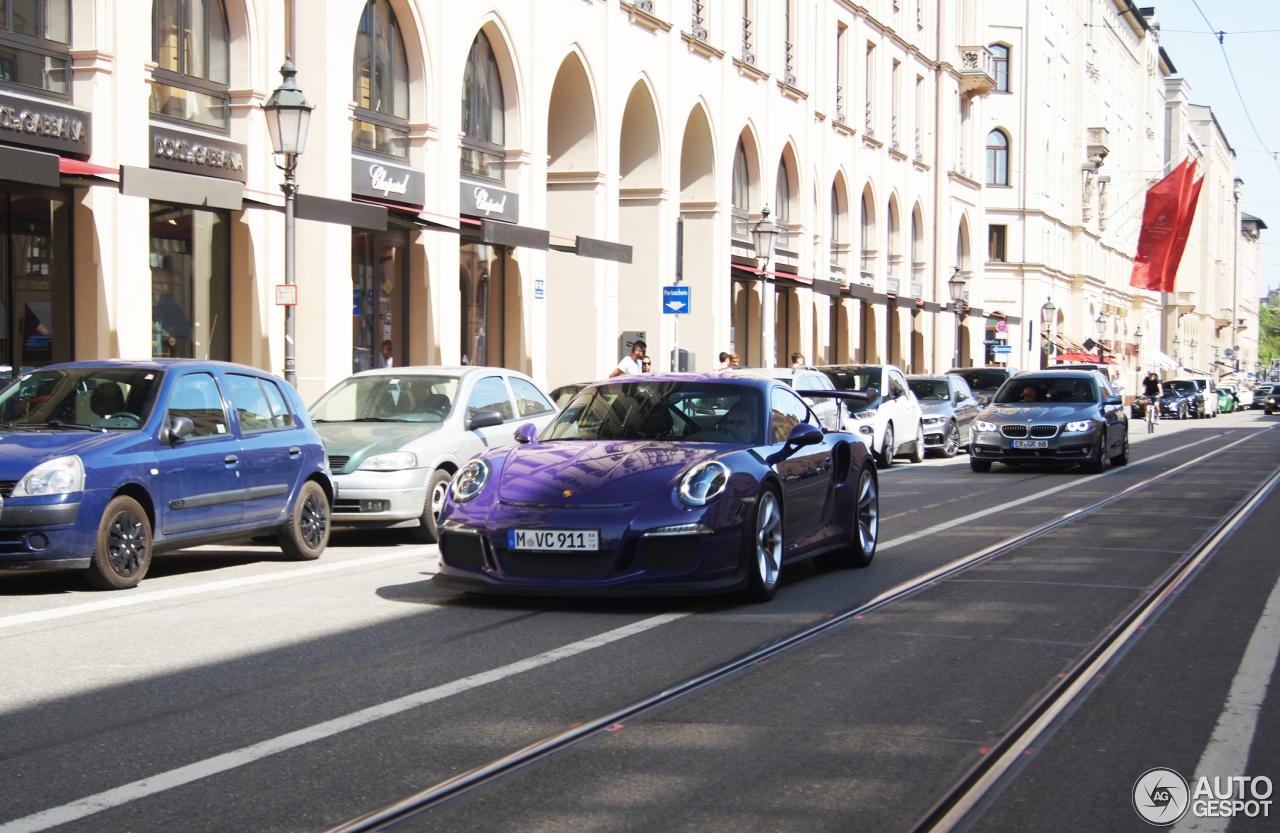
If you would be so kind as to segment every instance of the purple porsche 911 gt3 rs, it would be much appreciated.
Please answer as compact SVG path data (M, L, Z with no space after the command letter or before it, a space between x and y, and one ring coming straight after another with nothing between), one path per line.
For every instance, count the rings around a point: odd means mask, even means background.
M455 477L439 522L441 565L432 583L443 588L486 593L657 595L743 591L750 600L766 601L775 595L782 564L819 556L836 566L863 567L873 560L878 534L878 483L874 464L864 445L847 432L826 432L800 396L783 382L744 374L650 374L609 379L582 390L539 436L528 426L518 430L516 446L493 448L474 458Z

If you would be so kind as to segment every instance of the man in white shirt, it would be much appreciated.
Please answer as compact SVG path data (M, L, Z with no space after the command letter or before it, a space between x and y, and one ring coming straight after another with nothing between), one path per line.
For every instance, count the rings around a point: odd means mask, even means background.
M641 362L645 355L647 345L642 341L638 340L633 343L631 353L623 357L616 368L610 373L609 378L613 378L622 375L638 374L642 372Z

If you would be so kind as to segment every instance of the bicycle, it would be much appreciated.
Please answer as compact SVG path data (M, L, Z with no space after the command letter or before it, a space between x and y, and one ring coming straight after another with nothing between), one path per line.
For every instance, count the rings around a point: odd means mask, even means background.
M1154 433L1156 429L1156 425L1158 421L1158 411L1159 407L1158 402L1149 397L1146 398L1145 417L1147 425L1148 433Z

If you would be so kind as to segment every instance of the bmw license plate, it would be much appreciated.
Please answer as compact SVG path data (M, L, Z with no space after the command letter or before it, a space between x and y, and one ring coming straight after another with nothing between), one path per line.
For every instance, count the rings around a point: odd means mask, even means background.
M599 551L599 532L595 530L523 530L513 529L508 531L508 548L524 550L565 551Z
M1015 449L1046 449L1050 446L1047 440L1012 440L1012 447Z

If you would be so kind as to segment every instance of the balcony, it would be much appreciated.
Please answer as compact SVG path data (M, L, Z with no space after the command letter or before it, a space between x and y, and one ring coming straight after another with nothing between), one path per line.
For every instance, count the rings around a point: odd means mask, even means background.
M987 47L983 46L959 47L960 89L962 93L985 95L996 87L993 55Z

